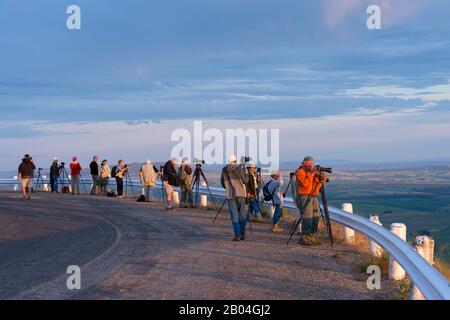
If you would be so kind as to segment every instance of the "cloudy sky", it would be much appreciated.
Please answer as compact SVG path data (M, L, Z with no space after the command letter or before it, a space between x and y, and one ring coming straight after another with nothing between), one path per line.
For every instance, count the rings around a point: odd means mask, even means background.
M372 162L450 158L450 25L448 21L450 2L446 0L271 0L163 0L71 0L1 0L0 5L0 162L4 168L14 169L21 154L30 153L45 165L54 154L66 159L76 153L86 162L93 152L108 158L128 157L130 162L150 158L157 160L168 158L174 143L170 141L171 132L177 128L192 128L194 120L203 120L208 128L280 128L282 160L295 160L308 153L324 159L353 159ZM72 3L81 7L82 30L69 31L66 27L66 9ZM380 5L382 14L382 30L367 30L367 7L371 4Z

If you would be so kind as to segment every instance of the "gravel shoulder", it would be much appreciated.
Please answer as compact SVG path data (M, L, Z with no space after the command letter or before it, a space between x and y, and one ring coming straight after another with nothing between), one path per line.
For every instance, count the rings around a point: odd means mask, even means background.
M305 248L294 242L286 246L287 234L272 234L266 223L253 223L253 235L248 234L248 240L240 243L231 242L232 230L227 212L223 212L215 224L211 222L216 212L204 210L177 210L173 212L166 212L160 203L139 203L132 201L86 196L55 195L39 193L30 201L22 201L16 193L0 192L0 280L2 284L0 299L209 299L241 299L260 300L286 299L290 300L307 299L389 299L393 297L393 284L384 280L380 291L371 291L366 288L365 282L366 276L354 270L361 257L358 252L342 245L330 246L326 241L321 247ZM69 264L81 266L82 290L74 291L67 290L65 270Z

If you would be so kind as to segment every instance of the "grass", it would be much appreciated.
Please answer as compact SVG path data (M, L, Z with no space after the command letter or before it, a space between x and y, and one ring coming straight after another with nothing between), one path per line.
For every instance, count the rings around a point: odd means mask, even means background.
M375 265L379 267L382 275L383 276L385 277L389 275L389 255L385 252L384 252L381 257L374 257L369 254L365 254L362 261L359 265L358 267L358 271L365 274L369 266Z
M336 181L328 187L328 197L332 206L339 207L345 202L352 202L354 207L355 213L365 217L375 214L380 215L381 221L387 228L392 222L401 222L406 224L408 228L408 233L412 235L423 230L434 239L438 247L450 242L450 195L448 185L430 184L429 185L406 183L366 183L363 181L354 181L350 183ZM438 250L437 256L450 262L450 254L440 254Z
M435 262L435 268L440 272L450 281L450 264L444 261L437 259Z
M411 288L411 282L409 279L405 279L405 280L399 282L397 286L397 291L394 295L394 298L397 300L409 300L410 296Z

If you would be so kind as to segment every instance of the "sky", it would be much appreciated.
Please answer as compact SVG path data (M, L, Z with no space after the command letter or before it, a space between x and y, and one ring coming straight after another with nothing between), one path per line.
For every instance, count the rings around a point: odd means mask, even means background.
M245 0L124 1L112 0L39 0L1 0L0 6L0 162L5 169L14 169L23 154L30 153L45 166L54 155L67 160L74 154L87 162L94 153L110 159L126 158L130 162L151 158L155 160L167 159L174 144L169 137L176 128L192 129L194 121L203 121L207 128L280 128L280 158L286 161L298 160L308 153L323 159L347 159L369 162L414 161L428 159L450 159L450 26L448 22L450 2L445 0ZM372 4L380 5L382 30L370 30L366 27L367 7ZM68 30L66 7L76 3L81 9L81 30Z

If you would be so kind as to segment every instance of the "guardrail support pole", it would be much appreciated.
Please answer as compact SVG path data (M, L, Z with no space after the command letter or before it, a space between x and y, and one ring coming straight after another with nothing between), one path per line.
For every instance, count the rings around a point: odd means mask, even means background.
M432 266L434 262L434 240L428 236L422 235L424 236L417 236L415 240L414 247L420 255L426 259ZM413 283L411 290L411 300L425 300L424 296L417 286Z
M275 207L272 205L270 205L269 212L270 219L274 219L273 218L275 211Z
M355 232L354 230L347 227L344 227L343 238L344 236L344 242L347 244L354 245L355 243ZM351 203L346 203L342 204L342 210L353 214L353 207Z
M375 241L371 240L370 243L370 252L372 256L376 257L381 258L383 253L383 248L376 243ZM378 215L374 215L376 216L370 216L370 221L381 226L382 226L382 223L381 223Z
M406 276L406 272L405 271L392 256L390 256L389 267L389 279L392 280L401 281L399 280L404 280ZM390 229L392 233L393 233L399 237L403 240L406 241L406 225L401 223L396 223L392 224Z
M172 200L173 204L178 205L180 204L179 193L178 191L174 191L172 195Z
M201 208L207 208L208 206L208 200L207 195L201 195L201 199L200 204Z

